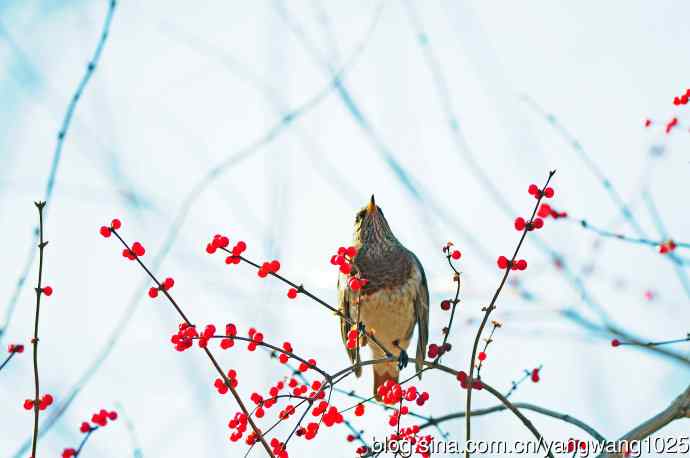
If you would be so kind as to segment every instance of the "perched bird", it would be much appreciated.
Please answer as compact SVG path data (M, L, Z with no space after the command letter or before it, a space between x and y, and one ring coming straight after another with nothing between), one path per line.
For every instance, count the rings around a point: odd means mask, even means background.
M347 276L341 274L338 283L340 312L353 323L362 323L387 349L401 360L406 360L407 353L400 354L408 348L416 324L418 336L415 364L417 371L422 370L428 338L429 314L429 295L424 270L417 257L400 243L391 230L382 210L377 206L373 194L369 204L357 213L354 228L353 244L357 249L352 272L368 281L359 291L353 291L348 285ZM388 378L398 382L400 368L397 361L373 365L374 379L374 395L378 397L377 390ZM341 317L341 333L351 362L360 363L359 344L352 349L347 348L348 334L353 327ZM375 359L385 357L385 352L370 339L362 338L362 344L368 344ZM361 377L361 366L354 371L357 377Z

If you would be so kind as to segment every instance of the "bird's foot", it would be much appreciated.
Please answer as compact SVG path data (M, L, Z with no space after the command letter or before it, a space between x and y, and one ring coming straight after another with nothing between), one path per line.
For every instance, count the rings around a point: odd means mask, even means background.
M401 370L405 368L408 365L409 361L409 357L406 351L401 349L398 358L398 368Z

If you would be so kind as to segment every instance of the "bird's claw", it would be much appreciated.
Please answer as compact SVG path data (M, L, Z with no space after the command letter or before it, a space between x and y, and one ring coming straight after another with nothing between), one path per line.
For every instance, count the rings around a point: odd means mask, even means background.
M398 357L398 368L401 370L405 368L407 366L409 361L409 357L406 351L401 349L401 350Z

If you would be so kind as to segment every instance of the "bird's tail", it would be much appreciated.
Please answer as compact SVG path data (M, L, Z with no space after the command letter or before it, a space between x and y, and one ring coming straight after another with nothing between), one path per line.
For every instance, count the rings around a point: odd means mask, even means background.
M381 364L378 364L373 367L374 379L374 395L379 402L383 399L379 396L378 391L379 387L384 384L388 380L392 380L397 383L399 376L399 370L396 363L385 363Z

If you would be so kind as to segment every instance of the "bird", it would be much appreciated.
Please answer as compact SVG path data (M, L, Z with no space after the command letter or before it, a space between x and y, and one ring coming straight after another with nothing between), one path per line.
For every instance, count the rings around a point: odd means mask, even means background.
M362 373L360 351L360 344L351 349L347 348L348 334L355 326L363 325L366 333L373 332L374 336L397 360L373 365L374 396L380 401L379 387L389 380L398 383L400 369L407 364L407 349L416 326L418 336L415 361L415 367L420 379L426 352L429 323L429 296L427 282L423 267L417 256L400 242L393 233L380 207L376 205L373 194L369 203L356 214L353 237L353 245L357 250L352 262L352 271L349 275L355 274L367 281L356 291L348 286L348 275L340 274L338 280L338 299L341 334L349 357L355 368L355 376L360 377ZM370 338L360 337L361 346L368 345L374 359L385 358L386 352Z

